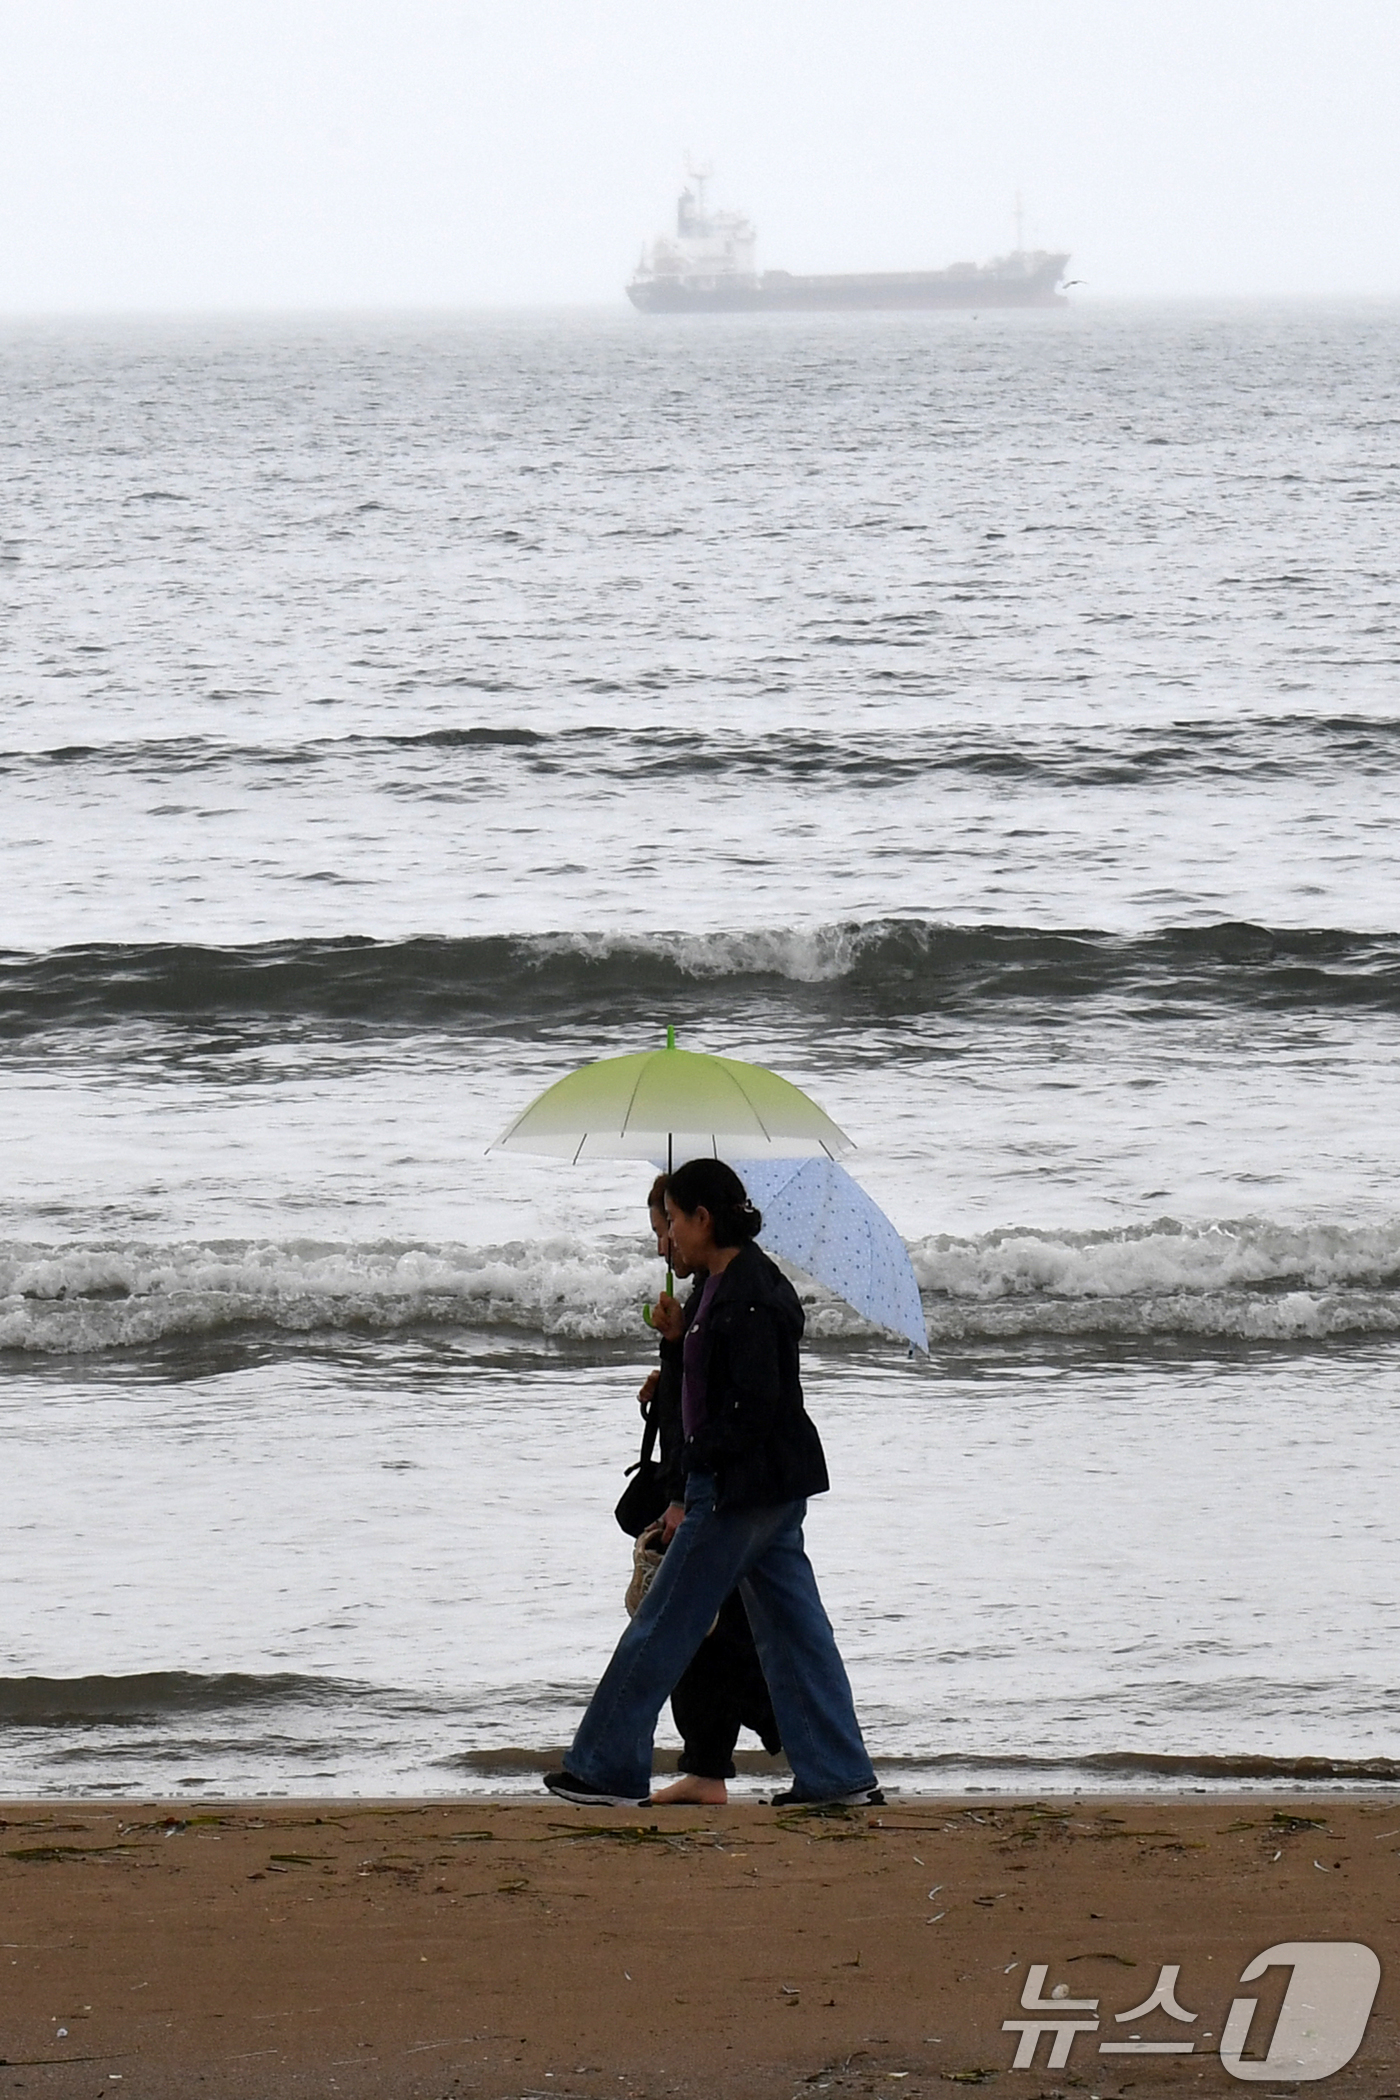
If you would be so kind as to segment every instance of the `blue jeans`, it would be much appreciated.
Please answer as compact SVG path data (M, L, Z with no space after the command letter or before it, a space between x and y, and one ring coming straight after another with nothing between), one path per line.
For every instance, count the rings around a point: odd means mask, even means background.
M722 1604L736 1583L741 1590L798 1794L811 1799L833 1798L876 1784L856 1717L849 1682L803 1546L804 1501L717 1512L713 1478L692 1474L687 1482L686 1512L639 1611L622 1636L564 1760L570 1773L595 1790L642 1798L650 1789L654 1730L660 1708L699 1647Z

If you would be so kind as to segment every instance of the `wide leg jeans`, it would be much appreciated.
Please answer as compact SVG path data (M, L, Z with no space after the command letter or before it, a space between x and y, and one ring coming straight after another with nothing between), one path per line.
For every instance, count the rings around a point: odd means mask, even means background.
M803 1545L804 1500L737 1510L714 1509L714 1479L693 1474L687 1483L686 1515L637 1614L621 1638L565 1758L566 1769L594 1790L642 1798L650 1789L654 1731L660 1708L690 1661L731 1589L741 1588L798 1796L818 1800L856 1792L876 1783L855 1713L849 1682Z

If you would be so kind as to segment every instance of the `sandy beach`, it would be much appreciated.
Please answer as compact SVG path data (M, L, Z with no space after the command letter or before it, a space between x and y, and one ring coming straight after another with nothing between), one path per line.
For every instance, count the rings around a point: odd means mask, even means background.
M749 2100L801 2093L931 2093L949 2082L1035 2094L1237 2091L1215 2052L1244 1966L1267 1948L1298 1940L1363 1942L1381 1957L1382 1981L1361 2049L1317 2090L1376 2099L1396 2091L1400 2057L1389 1953L1400 1918L1400 1807L1391 1797L898 1801L869 1812L787 1814L769 1807L576 1811L550 1801L403 1804L230 1803L193 1812L156 1803L11 1805L0 1811L5 1977L0 2023L5 2091L35 2094L221 2095L488 2096L714 2095ZM1037 2036L1032 2067L1012 2069L1037 1963L1045 1998L1085 2003L1063 2067L1047 2066L1054 2035ZM1253 2032L1266 2048L1290 1970L1277 1966L1248 1990L1259 2002ZM1151 1997L1164 1965L1178 1966L1174 2001L1192 2023L1153 2009L1124 2026L1116 2018ZM1171 2040L1176 2054L1148 2053L1141 2045Z

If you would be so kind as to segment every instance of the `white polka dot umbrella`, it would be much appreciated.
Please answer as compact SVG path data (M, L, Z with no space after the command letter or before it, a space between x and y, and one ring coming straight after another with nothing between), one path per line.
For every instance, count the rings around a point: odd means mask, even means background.
M759 1244L823 1283L874 1324L906 1337L915 1348L928 1352L927 1330L918 1285L905 1244L893 1223L853 1177L830 1158L775 1158L731 1161L764 1218Z

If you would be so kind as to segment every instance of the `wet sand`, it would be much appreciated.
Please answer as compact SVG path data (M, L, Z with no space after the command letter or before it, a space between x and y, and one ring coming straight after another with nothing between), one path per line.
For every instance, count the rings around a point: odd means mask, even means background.
M1390 1956L1400 1939L1400 1799L1254 1796L1240 1798L944 1803L919 1797L870 1812L786 1815L769 1807L582 1812L548 1800L383 1806L303 1803L20 1805L0 1809L0 2094L119 2094L127 2100L316 2093L368 2100L675 2095L741 2100L823 2093L925 2094L990 2082L1011 2095L1241 2092L1215 2055L1230 2002L1245 1989L1260 2001L1254 2031L1267 2042L1289 1969L1242 1988L1241 1969L1267 1947L1298 1939L1362 1941L1381 1957L1382 1982L1362 2047L1349 2065L1310 2089L1333 2096L1400 2094L1400 2008ZM1097 2002L1062 2068L1046 2066L1054 2036L1040 2037L1032 2069L1011 2068L1031 1965L1047 1964L1042 1992ZM1151 1996L1164 1963L1180 1965L1175 1997L1193 2024L1155 2010L1122 2027L1114 2017ZM1100 2054L1103 2040L1191 2040L1191 2054Z

